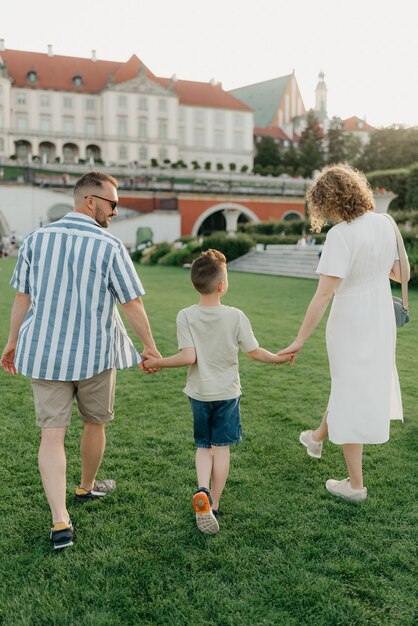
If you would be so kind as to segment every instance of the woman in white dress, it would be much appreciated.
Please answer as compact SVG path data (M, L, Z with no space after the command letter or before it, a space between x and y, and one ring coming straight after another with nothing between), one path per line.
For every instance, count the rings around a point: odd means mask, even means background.
M396 327L389 278L401 282L396 239L392 224L385 216L375 213L373 194L364 176L347 165L341 164L328 167L323 170L308 191L307 200L313 232L319 232L327 220L335 224L328 233L317 270L319 277L318 288L309 305L295 341L279 354L290 354L293 361L320 321L331 299L333 300L326 328L326 338L331 377L331 391L327 409L320 426L314 431L304 431L299 438L310 456L320 458L323 441L327 435L331 442L342 445L349 477L340 481L329 479L325 486L332 494L360 502L367 497L367 490L363 484L362 460L363 444L385 443L389 438L389 424L391 419L403 419L400 389L395 361Z

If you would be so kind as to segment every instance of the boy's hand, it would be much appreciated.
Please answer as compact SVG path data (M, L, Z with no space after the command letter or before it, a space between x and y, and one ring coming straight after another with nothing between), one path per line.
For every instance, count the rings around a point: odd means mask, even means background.
M140 364L142 369L148 373L154 373L159 372L161 368L158 365L159 358L158 358L154 356L147 356L144 354L142 355L143 359L142 363Z
M292 356L287 354L281 356L279 352L276 356L274 363L274 365L279 365L286 362L292 362Z

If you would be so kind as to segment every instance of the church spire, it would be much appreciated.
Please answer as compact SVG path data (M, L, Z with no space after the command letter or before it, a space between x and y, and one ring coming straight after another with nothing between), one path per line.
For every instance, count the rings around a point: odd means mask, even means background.
M324 79L325 75L323 71L321 70L318 76L319 80L315 92L315 111L320 114L320 116L327 117L327 88Z

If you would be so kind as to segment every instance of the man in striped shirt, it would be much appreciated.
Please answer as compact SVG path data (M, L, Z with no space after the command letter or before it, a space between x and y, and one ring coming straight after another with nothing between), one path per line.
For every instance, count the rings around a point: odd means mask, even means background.
M115 488L114 480L95 481L105 448L105 424L113 419L115 380L116 371L141 363L141 358L129 338L116 306L118 300L129 324L143 344L143 356L158 356L141 296L145 293L131 260L121 241L106 231L113 216L117 215L117 180L101 172L89 172L77 182L74 191L74 210L58 221L43 227L26 237L21 248L11 284L17 291L11 314L9 338L0 360L2 367L11 374L20 373L30 378L34 396L37 423L41 430L39 466L43 484L52 515L51 539L55 550L72 545L73 529L66 506L66 462L64 442L67 427L70 423L74 396L84 425L81 446L81 480L75 494L77 501L83 502L104 496Z

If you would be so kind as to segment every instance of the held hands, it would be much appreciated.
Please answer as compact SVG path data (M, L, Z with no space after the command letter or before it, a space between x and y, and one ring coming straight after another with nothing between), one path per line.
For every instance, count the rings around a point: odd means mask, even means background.
M14 361L16 346L15 344L8 343L5 347L1 356L0 360L0 364L3 368L5 372L7 372L12 375L17 375L18 372L14 364Z
M151 349L144 349L141 354L142 360L139 366L140 369L148 373L148 374L152 374L158 372L161 368L157 366L158 359L162 358L162 356L155 347Z
M303 342L297 339L286 348L278 352L277 356L286 359L284 360L289 360L292 365L295 360L297 355L303 347Z

